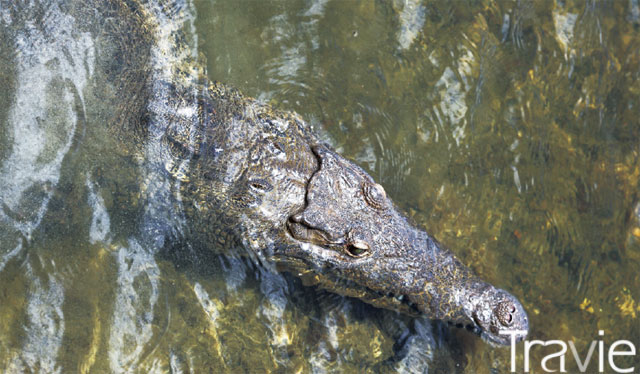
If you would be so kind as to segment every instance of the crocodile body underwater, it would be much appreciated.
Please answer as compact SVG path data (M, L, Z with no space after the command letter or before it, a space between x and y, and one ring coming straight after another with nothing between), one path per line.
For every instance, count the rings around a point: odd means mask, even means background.
M154 164L174 181L176 198L182 202L185 216L194 239L217 251L242 250L301 278L306 282L338 294L359 299L374 306L446 321L467 327L493 344L510 344L510 336L503 333L508 330L528 331L528 318L522 305L514 296L483 281L431 236L410 222L386 195L384 188L355 163L342 157L321 141L306 122L294 113L274 109L223 84L210 81L195 58L184 58L165 64L163 68L150 68L152 61L166 58L158 40L160 34L175 44L167 48L175 54L182 53L180 30L163 30L157 27L155 14L137 1L111 0L94 3L87 12L104 12L100 19L112 21L102 25L102 38L111 50L101 52L111 60L104 68L109 87L123 103L122 110L114 114L114 137L121 139L123 146L134 148L146 142L157 141Z

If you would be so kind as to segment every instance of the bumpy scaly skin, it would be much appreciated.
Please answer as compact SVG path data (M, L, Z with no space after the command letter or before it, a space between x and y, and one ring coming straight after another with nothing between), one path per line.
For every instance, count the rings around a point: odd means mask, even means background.
M357 298L376 306L461 324L478 333L492 343L509 344L509 336L499 334L506 330L528 330L528 319L522 306L515 297L481 280L426 232L415 227L399 212L380 186L362 169L321 144L307 124L295 114L272 109L220 83L211 83L194 67L177 69L171 82L147 82L146 87L161 87L162 99L155 98L148 106L147 129L137 133L160 138L156 166L176 179L176 199L181 201L194 238L215 250L245 250L247 254L272 263L330 291ZM132 32L148 33L151 18L144 27L131 26Z
M311 271L317 283L335 292L359 298L376 306L398 310L410 314L423 314L464 326L479 333L491 343L509 344L508 336L499 333L506 330L528 330L528 321L524 309L515 297L479 279L451 253L425 232L412 226L387 197L383 189L361 168L321 145L312 147L320 162L320 168L312 177L308 185L305 208L291 217L287 225L292 236L305 244L286 247L286 252L277 258L281 261L288 261L302 273Z

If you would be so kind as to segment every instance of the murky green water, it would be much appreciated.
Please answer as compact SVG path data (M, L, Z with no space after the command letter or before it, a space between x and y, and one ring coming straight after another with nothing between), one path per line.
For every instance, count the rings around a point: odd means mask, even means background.
M535 2L325 1L202 1L184 4L172 15L185 24L191 54L206 56L208 77L236 86L249 95L302 114L341 154L357 161L381 183L397 204L486 280L517 295L532 319L530 339L572 341L583 358L593 340L629 340L640 350L640 18L640 6L636 0L611 2ZM187 223L160 198L143 203L146 160L116 149L119 141L103 126L118 117L118 104L98 100L110 21L93 27L75 9L76 1L24 4L0 0L0 128L0 369L5 372L355 372L509 373L509 348L494 348L469 333L424 319L415 320L302 285L296 278L272 272L243 258L227 257L199 251L180 234ZM535 373L545 372L539 362L558 347L533 347L530 361ZM616 358L617 367L640 369L640 355ZM567 372L579 372L570 351L565 355ZM523 372L522 344L517 351L518 372ZM598 371L596 350L587 371ZM559 369L556 357L546 367ZM606 362L604 372L615 372Z

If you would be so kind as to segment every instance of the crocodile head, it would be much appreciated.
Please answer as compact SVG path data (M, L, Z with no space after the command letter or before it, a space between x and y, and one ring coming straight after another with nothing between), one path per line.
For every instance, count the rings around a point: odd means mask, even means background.
M287 223L288 231L296 245L291 246L278 256L280 261L308 282L346 296L355 297L376 306L414 315L425 315L431 318L442 319L460 327L464 326L480 335L491 343L509 344L510 336L503 333L508 330L528 331L528 319L523 307L514 296L479 279L453 255L425 232L416 228L395 207L384 191L364 170L325 147L313 146L313 151L321 164L308 183L304 208L290 217ZM517 340L524 339L522 334Z

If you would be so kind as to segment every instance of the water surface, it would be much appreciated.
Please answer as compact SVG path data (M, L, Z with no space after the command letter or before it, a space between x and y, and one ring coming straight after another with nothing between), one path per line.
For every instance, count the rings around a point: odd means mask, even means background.
M486 280L517 295L532 319L530 339L573 341L583 356L592 340L630 340L640 349L640 210L638 190L640 175L640 8L637 1L577 2L288 1L284 2L199 0L168 6L161 1L145 1L162 26L147 69L161 76L163 55L203 60L209 77L236 86L246 94L302 115L328 143L369 171L403 210ZM156 148L146 143L143 152L124 152L108 128L128 105L98 99L107 78L102 72L120 62L106 57L115 20L92 23L77 10L78 1L53 1L48 4L0 2L0 102L0 368L6 372L358 372L508 373L509 349L491 347L473 335L432 320L408 318L302 285L298 280L241 257L223 256L200 250L183 235L187 225L178 206L168 204L161 194L144 200L149 185L170 194L167 182L149 172ZM173 27L184 28L186 48L178 51L166 37ZM544 354L555 351L533 348L531 362L537 373ZM618 367L640 367L640 356L617 358ZM567 371L578 372L575 361L567 354ZM547 366L558 369L557 358ZM595 358L588 370L597 371ZM522 350L516 360L522 369Z

